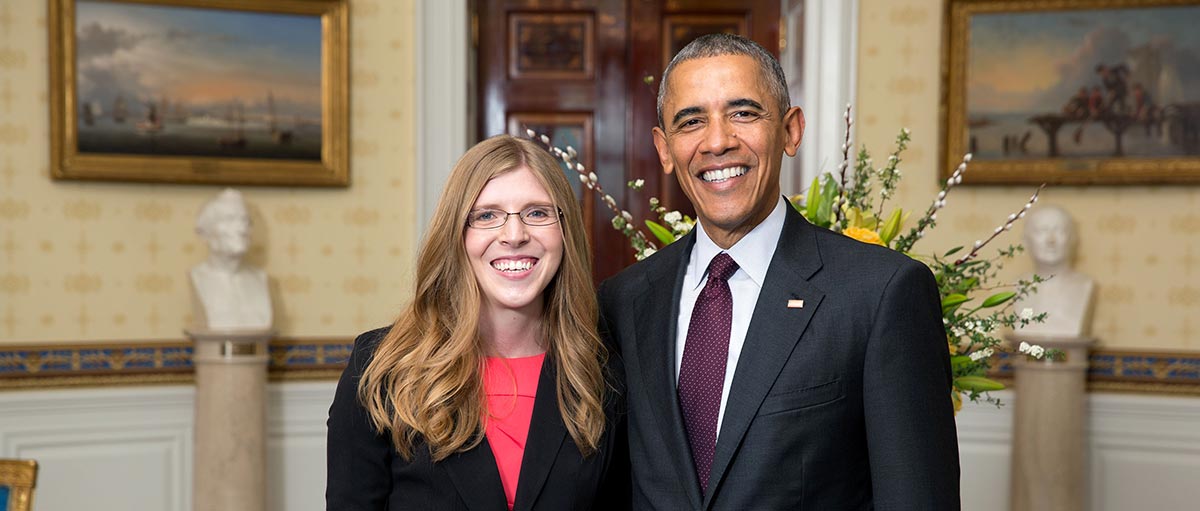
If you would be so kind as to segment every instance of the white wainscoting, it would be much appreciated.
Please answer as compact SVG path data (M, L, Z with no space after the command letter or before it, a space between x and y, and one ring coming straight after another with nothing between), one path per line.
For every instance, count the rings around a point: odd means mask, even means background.
M1200 398L1122 394L1095 393L1089 395L1088 408L1089 484L1087 509L1094 511L1164 510L1183 510L1200 509ZM1009 447L1011 436L1013 394L1007 391L995 394L1008 405L1000 408L984 404L967 404L957 417L962 471L963 509L971 511L1008 511Z
M191 507L193 387L180 385L8 392L0 393L0 457L36 458L42 466L35 496L36 511L118 511L139 510L188 511ZM1107 394L1092 394L1089 399L1090 510L1101 511L1197 509L1200 501L1200 398ZM325 419L335 382L296 382L270 384L267 432L268 508L272 511L324 510L325 454ZM1010 406L967 405L958 417L962 473L963 509L971 511L1008 511L1009 450L1013 394L1004 392L996 394Z
M993 405L967 403L956 418L958 429L961 475L961 492L964 511L1008 511L1008 498L1010 447L1012 432L1012 414L1010 405L999 409ZM1013 393L1005 391L993 394L1004 402L1012 405Z
M34 511L70 511L82 509L97 511L186 511L191 510L194 386L179 385L5 392L0 393L0 457L36 458L40 465ZM267 419L268 510L275 511L324 510L325 462L325 420L336 382L270 383Z

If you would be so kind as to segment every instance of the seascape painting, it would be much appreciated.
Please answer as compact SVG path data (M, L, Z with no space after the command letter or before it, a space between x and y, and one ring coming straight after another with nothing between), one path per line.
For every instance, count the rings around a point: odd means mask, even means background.
M1104 9L1049 10L1038 12L981 12L970 15L964 79L966 139L962 142L978 161L1089 160L1139 160L1193 157L1200 152L1200 17L1200 6L1150 6Z
M78 153L322 161L322 16L311 15L81 0L75 4L75 111Z

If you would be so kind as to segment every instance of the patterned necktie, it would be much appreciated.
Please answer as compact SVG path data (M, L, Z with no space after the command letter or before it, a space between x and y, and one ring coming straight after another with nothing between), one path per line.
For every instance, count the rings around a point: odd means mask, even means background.
M677 390L695 466L703 492L707 492L709 474L712 464L717 436L717 426L726 368L732 318L732 296L727 280L739 267L727 253L722 252L713 258L709 265L707 282L697 298L689 324L679 376Z

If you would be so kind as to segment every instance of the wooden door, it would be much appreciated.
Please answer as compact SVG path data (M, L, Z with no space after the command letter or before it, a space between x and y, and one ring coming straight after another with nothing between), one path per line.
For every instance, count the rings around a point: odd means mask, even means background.
M560 148L570 144L580 152L582 162L596 173L604 190L641 222L651 217L647 199L657 195L667 207L692 214L692 208L673 177L662 175L650 132L656 124L656 95L660 74L671 56L696 36L716 31L746 34L778 54L780 0L713 1L709 0L478 0L472 5L477 33L476 41L479 117L478 138L504 133L522 135L527 128L550 136ZM580 198L594 254L594 273L598 283L635 261L627 240L611 226L612 213L593 192L584 188L574 172L566 171ZM641 178L647 183L640 193L627 190L626 182Z

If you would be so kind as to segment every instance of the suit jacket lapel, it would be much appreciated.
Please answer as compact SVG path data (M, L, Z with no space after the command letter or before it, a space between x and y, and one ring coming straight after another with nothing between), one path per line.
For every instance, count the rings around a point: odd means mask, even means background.
M539 379L529 431L520 469L514 506L514 510L528 510L532 508L545 483L566 436L566 431L557 402L556 373L554 360L548 356L544 360Z
M647 268L645 290L632 304L636 311L636 342L641 374L645 381L642 391L648 393L652 411L671 463L676 469L694 509L702 503L701 494L676 392L675 367L675 351L681 287L687 268L687 259L695 240L695 231L674 243L682 245L682 249L658 258L655 267Z
M507 511L506 499L495 459L485 436L479 445L465 452L453 454L439 463L445 468L464 503L471 511Z
M803 333L824 296L822 291L807 281L822 265L814 228L789 206L779 243L773 256L748 329L725 408L715 451L708 492L704 501L704 509L709 508L724 476L754 416ZM803 308L787 308L788 300L804 299Z

